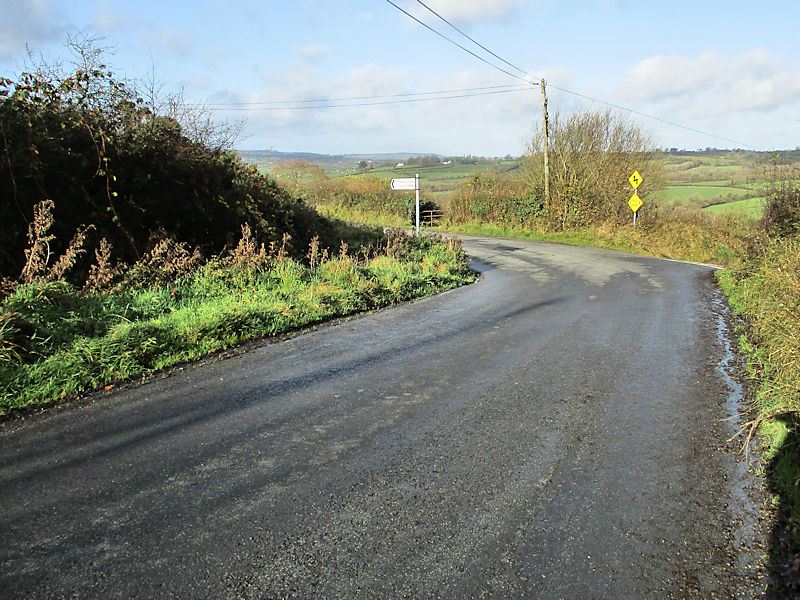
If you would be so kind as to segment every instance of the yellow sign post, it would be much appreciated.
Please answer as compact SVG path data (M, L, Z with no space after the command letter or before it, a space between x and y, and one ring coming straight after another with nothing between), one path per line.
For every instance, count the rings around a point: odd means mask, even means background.
M636 222L637 212L643 204L643 201L635 191L639 187L643 180L642 177L636 169L633 174L629 177L629 181L634 191L634 193L629 200L628 204L633 213L633 224L635 228Z

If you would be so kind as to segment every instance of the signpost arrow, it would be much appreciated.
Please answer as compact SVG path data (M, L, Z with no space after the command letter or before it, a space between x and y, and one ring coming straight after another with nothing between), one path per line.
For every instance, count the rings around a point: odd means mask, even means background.
M416 190L416 178L392 178L391 181L391 190Z

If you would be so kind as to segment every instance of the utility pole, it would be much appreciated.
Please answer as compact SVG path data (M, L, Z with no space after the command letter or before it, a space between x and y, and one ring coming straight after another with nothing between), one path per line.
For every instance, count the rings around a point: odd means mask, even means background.
M544 141L544 186L546 206L549 214L551 208L550 187L549 156L549 141L548 118L547 104L546 87L546 82L541 78L540 85L542 96L543 123Z
M420 192L419 175L418 172L415 176L416 203L416 236L420 236Z

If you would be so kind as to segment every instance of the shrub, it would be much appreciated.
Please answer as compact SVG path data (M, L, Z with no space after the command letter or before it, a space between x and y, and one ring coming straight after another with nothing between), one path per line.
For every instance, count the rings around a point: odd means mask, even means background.
M335 208L368 210L398 216L405 220L415 209L414 195L399 193L391 190L386 181L376 176L367 174L330 177L317 166L303 161L290 161L276 166L274 170L277 182L296 195L301 195L311 206L331 206Z
M532 186L520 177L491 170L474 174L465 182L458 185L451 196L446 209L446 215L454 224L472 221L487 222L510 227L525 227L542 217L544 209L544 195L540 185Z
M550 197L546 199L544 217L548 226L555 229L566 229L601 222L622 224L630 221L630 210L627 204L632 192L627 178L637 169L645 180L637 192L641 195L660 188L663 182L659 160L660 155L649 136L627 117L609 110L602 112L587 111L564 118L556 112L549 125ZM537 129L528 145L528 153L523 159L523 170L532 186L542 186L544 181L544 162L543 157L544 137L542 129Z
M800 232L800 168L780 165L774 156L767 171L768 184L767 198L761 223L767 233L774 236L783 237L790 236Z

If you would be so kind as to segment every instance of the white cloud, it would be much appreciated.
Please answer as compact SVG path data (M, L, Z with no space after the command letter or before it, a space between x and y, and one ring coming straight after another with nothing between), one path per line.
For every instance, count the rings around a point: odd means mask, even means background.
M529 0L425 0L426 4L446 19L467 22L495 19L507 16L516 9L531 2Z
M680 55L650 57L641 61L631 69L620 84L620 92L629 101L639 106L643 103L669 110L674 118L691 119L722 116L735 112L758 110L770 110L800 101L800 70L797 65L771 57L766 50L760 48L736 57L706 51L696 57Z
M797 66L774 59L763 49L759 48L738 58L733 62L732 71L734 78L728 105L733 109L769 109L800 101L800 70Z
M322 59L330 54L330 47L320 44L315 43L302 47L294 47L293 52L296 56L304 60L313 62Z
M109 0L100 0L98 3L98 11L94 18L94 24L100 31L107 32L118 31L124 29L132 24L130 17L123 17L115 13L112 5Z
M160 28L146 34L142 39L142 43L144 47L151 51L154 47L174 52L180 54L185 54L191 52L193 45L192 40L187 36L170 30L165 28Z
M377 95L394 93L405 91L411 72L410 68L395 70L386 70L373 63L351 69L335 79L333 83L335 89L348 90L355 96Z
M629 98L640 101L656 101L674 97L698 90L716 86L724 66L722 57L712 52L706 52L695 58L678 55L666 56L658 55L644 59L634 66L622 82L622 89Z
M25 52L26 45L36 46L51 41L62 39L67 29L66 25L55 25L55 23L65 23L65 19L61 18L50 0L1 0L0 5L0 21L3 25L0 29L0 54L17 55Z
M541 117L541 97L537 86L523 91L434 100L428 95L423 102L409 102L412 98L399 95L410 92L460 90L509 84L508 80L500 75L488 75L479 69L464 71L436 81L419 81L413 69L385 69L371 62L330 76L308 64L291 63L274 72L263 82L262 91L248 96L228 93L215 96L214 102L263 102L275 107L278 100L307 100L325 98L360 98L337 103L347 107L314 109L251 110L219 116L247 117L248 148L273 147L284 150L313 148L331 152L366 152L389 148L412 152L499 154L522 152L533 122ZM444 96L462 96L470 92L451 92ZM307 102L293 105L305 108ZM554 76L557 71L547 71Z

